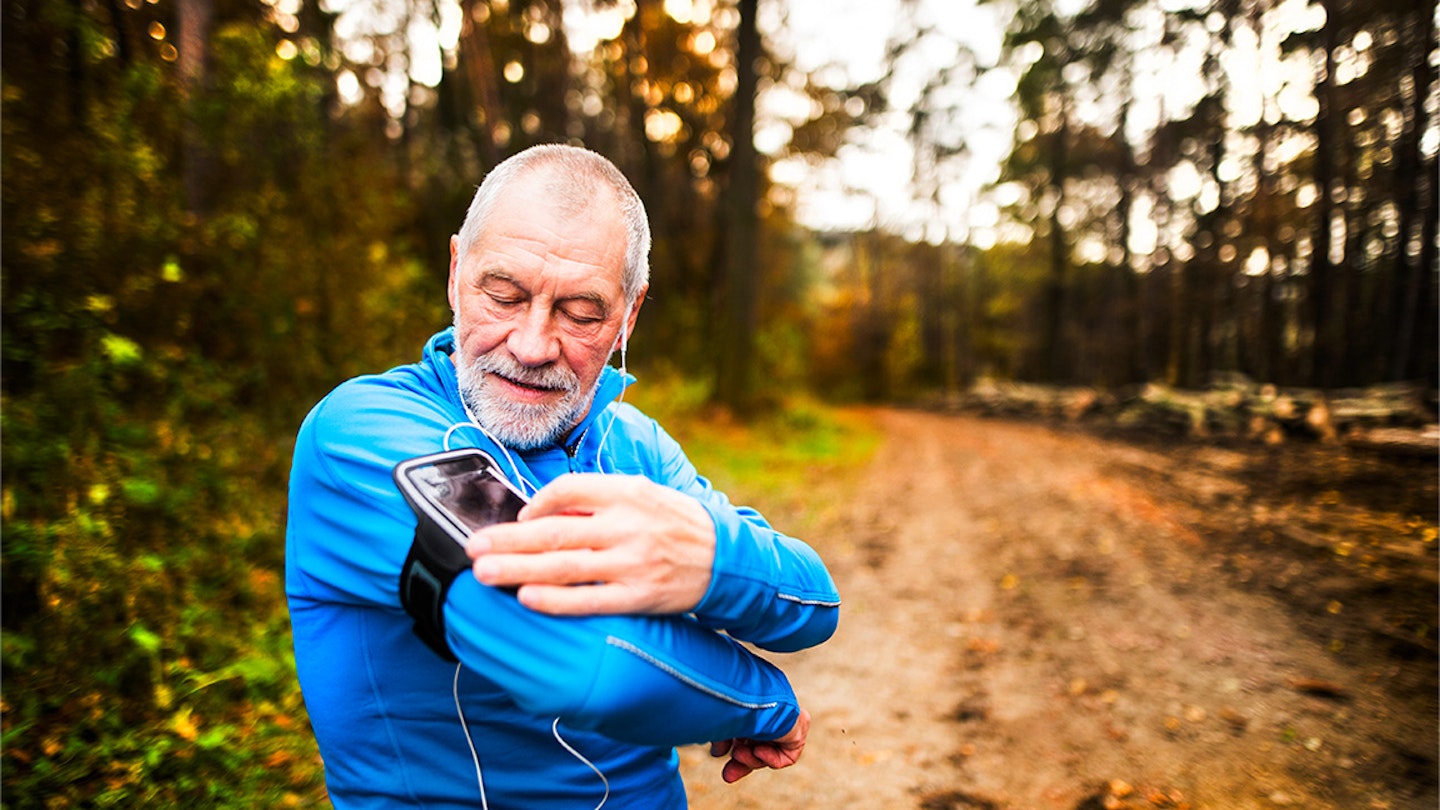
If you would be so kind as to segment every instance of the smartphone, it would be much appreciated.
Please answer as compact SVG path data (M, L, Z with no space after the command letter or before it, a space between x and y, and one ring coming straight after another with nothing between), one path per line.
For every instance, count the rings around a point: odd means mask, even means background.
M400 490L419 519L432 522L462 546L470 534L484 526L515 520L528 499L506 478L491 456L478 449L467 448L418 457L401 462L394 470L394 478Z

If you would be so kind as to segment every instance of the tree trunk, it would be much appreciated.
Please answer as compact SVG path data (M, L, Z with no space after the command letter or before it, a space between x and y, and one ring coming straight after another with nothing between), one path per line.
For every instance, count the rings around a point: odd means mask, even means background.
M198 117L199 104L208 84L209 51L208 46L213 17L213 0L178 0L176 7L178 34L178 54L177 67L186 110L186 121L183 132L184 146L183 184L187 210L192 216L202 217L208 213L212 197L213 158L209 151Z
M1437 47L1436 27L1431 23L1436 13L1436 0L1430 0L1413 16L1413 43L1409 49L1408 60L1414 87L1408 103L1410 110L1399 146L1399 178L1405 185L1400 203L1400 249L1397 256L1393 307L1398 316L1395 320L1390 366L1386 379L1397 381L1409 377L1421 309L1433 305L1433 298L1422 294L1426 278L1435 272L1434 255L1437 180L1433 163L1427 166L1421 147L1421 135L1429 126L1425 105L1434 86L1436 71L1427 58ZM1413 238L1419 241L1419 250L1414 256L1408 250Z
M1067 381L1070 353L1065 351L1065 312L1068 248L1061 222L1060 212L1065 200L1065 185L1068 157L1068 104L1062 100L1059 128L1055 133L1050 151L1050 181L1056 193L1055 205L1050 218L1050 273L1046 287L1044 304L1043 349L1046 355L1043 366L1048 382L1057 383Z
M941 365L940 382L947 397L959 396L967 379L964 370L968 363L968 341L962 341L962 319L969 321L964 314L967 308L968 297L964 290L965 269L961 252L963 248L948 242L940 247L940 257L938 293L938 314L941 337L940 352L938 358Z
M1136 275L1130 244L1132 233L1131 220L1137 171L1133 147L1123 139L1124 125L1130 115L1130 104L1128 98L1123 104L1121 116L1121 133L1122 167L1119 182L1119 200L1117 204L1119 261L1117 271L1120 288L1125 291L1121 300L1130 303L1124 320L1114 318L1114 348L1117 352L1118 383L1128 382L1137 379L1146 379L1147 373L1142 344L1138 342L1143 326L1143 304L1140 299L1141 285Z
M1335 343L1332 337L1331 287L1333 283L1334 269L1330 256L1332 248L1332 219L1335 208L1332 192L1336 176L1335 161L1338 145L1336 134L1336 116L1335 51L1338 45L1339 11L1337 0L1320 0L1327 16L1322 35L1324 54L1324 72L1315 89L1319 110L1316 121L1316 154L1314 179L1319 193L1317 206L1309 288L1310 317L1313 339L1310 355L1312 384L1324 388L1333 384L1335 367L1338 360L1334 352Z
M746 412L753 404L754 351L758 305L758 217L756 213L758 164L754 141L755 96L758 82L756 63L761 54L761 43L757 25L757 0L739 0L740 19L737 34L737 89L735 94L731 152L725 206L726 229L725 236L725 328L720 337L720 362L717 389L718 400L738 412Z
M1165 380L1172 387L1182 387L1186 371L1186 359L1188 355L1189 332L1188 323L1190 316L1186 291L1189 266L1172 255L1168 261L1169 325L1169 341Z
M462 5L462 19L459 44L467 82L471 92L470 102L479 108L480 130L473 139L486 172L501 160L493 135L493 128L505 118L496 78L497 70L485 25L476 21L473 10L475 5L474 0L463 0ZM469 124L473 119L469 114L462 118Z

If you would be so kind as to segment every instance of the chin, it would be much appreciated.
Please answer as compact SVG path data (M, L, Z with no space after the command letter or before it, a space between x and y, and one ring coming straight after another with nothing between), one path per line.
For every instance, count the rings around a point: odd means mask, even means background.
M486 430L508 447L521 450L530 450L561 443L575 425L579 423L588 409L590 397L578 403L572 393L556 403L539 405L514 401L487 389L482 380L478 397L465 396L477 419Z

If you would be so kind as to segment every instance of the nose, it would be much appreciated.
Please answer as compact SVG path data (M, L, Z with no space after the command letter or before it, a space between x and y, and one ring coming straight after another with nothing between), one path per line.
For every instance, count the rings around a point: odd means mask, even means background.
M516 361L525 367L537 367L544 366L556 361L560 355L560 342L553 328L553 324L546 307L530 306L515 323L507 338L507 348Z

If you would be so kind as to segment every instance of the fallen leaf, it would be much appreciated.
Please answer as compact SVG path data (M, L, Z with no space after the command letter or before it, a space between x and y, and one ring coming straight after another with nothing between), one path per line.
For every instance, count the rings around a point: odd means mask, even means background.
M1232 707L1226 706L1221 708L1219 713L1221 718L1230 725L1237 730L1244 730L1248 725L1249 719Z
M1343 698L1348 696L1348 690L1341 684L1334 682L1311 678L1292 678L1286 682L1291 688L1304 693L1333 698Z

